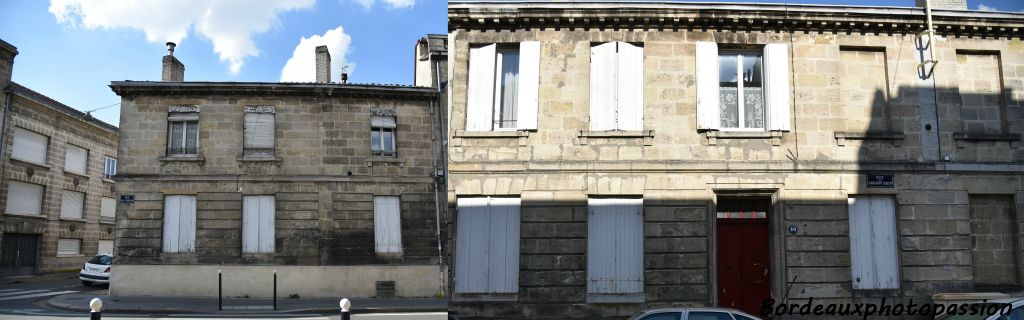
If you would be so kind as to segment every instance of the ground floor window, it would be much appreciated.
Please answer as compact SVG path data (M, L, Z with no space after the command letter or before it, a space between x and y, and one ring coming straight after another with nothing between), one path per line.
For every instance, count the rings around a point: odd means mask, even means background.
M894 199L890 196L860 196L850 196L848 202L849 220L850 226L849 230L852 280L854 289L899 289L898 269L899 270Z
M587 239L587 294L610 295L637 294L644 292L643 261L643 200L638 198L628 199L588 198L587 223L588 230Z
M510 198L478 197L480 198L458 198L455 245L455 293L518 293L518 283L520 227L520 198Z

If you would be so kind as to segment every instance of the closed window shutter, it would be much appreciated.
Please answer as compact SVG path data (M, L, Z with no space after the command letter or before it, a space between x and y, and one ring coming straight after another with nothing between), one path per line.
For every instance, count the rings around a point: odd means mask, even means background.
M274 144L275 118L273 113L245 113L245 119L244 138L245 148L250 149L274 149Z
M884 196L859 196L849 198L849 205L851 272L854 289L895 289L899 288L898 273L898 265L895 230L895 211L892 197Z
M44 186L16 181L9 181L6 213L29 215L41 215L42 201L44 193Z
M643 126L643 59L643 47L623 42L617 42L618 46L616 79L617 103L617 130L642 130Z
M274 253L275 229L275 216L276 212L275 201L275 197L268 195L261 195L257 196L243 196L243 253Z
M520 43L519 58L518 107L518 113L517 128L521 130L533 130L537 129L539 106L538 102L539 96L539 77L541 44L537 41L526 41Z
M616 130L616 77L617 69L616 42L610 42L592 47L591 53L590 96L590 130L595 131Z
M41 164L46 164L48 140L47 136L40 134L21 128L15 128L14 140L13 144L12 157L18 159Z
M99 240L98 243L97 250L97 254L112 254L113 252L113 240Z
M85 174L87 169L88 150L68 144L66 148L65 153L65 171L76 173Z
M720 128L719 91L719 80L718 51L717 44L712 42L696 42L697 118L697 128L703 130L717 130Z
M400 201L398 196L376 196L374 199L374 215L375 233L376 253L402 253L401 234L400 209Z
M469 73L468 78L466 114L467 119L466 130L471 131L488 131L492 129L494 102L496 45L492 44L486 46L470 49Z
M588 281L587 292L597 294L623 294L643 292L643 234L642 199L588 199L588 262L587 267Z
M397 125L395 117L391 116L371 116L370 120L371 122L371 127L376 128L396 128Z
M490 198L488 209L489 221L488 232L490 241L488 251L489 260L487 264L489 270L488 279L489 292L498 293L518 293L519 248L520 208L520 198Z
M116 201L114 198L103 197L101 200L101 218L111 218L111 219L115 217L116 207Z
M488 211L488 198L458 198L457 213L455 259L455 291L462 293L480 293L487 292L489 286L488 275L490 234L489 236L490 218Z
M82 219L83 215L85 193L64 190L62 194L62 208L60 214L61 218L78 219Z
M788 45L784 44L767 44L764 49L765 90L768 116L768 129L774 131L790 131L790 75Z
M169 195L165 197L163 233L163 242L164 252L194 252L195 234L196 204L196 200L195 196L181 195Z
M81 239L58 239L57 256L74 256L81 255Z

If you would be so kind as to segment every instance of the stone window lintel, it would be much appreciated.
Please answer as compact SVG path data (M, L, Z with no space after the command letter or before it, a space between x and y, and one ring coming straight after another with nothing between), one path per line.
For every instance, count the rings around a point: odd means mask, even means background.
M595 131L581 130L577 136L578 140L577 143L581 145L585 145L589 144L589 138L620 139L628 139L639 138L643 140L643 146L649 146L653 145L653 140L655 132L654 130L644 130L622 131L617 130L613 131Z

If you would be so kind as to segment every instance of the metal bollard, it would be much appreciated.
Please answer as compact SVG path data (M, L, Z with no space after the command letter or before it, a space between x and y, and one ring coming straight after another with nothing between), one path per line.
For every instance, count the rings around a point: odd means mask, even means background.
M341 308L341 315L340 319L343 320L351 320L350 309L351 304L348 298L342 298L339 304Z
M277 309L277 272L275 269L273 272L273 310L276 311Z
M89 306L91 310L90 316L90 320L101 320L101 314L102 304L103 304L102 300L98 298L95 298L90 301Z
M223 304L222 285L222 271L218 269L218 311L223 311Z

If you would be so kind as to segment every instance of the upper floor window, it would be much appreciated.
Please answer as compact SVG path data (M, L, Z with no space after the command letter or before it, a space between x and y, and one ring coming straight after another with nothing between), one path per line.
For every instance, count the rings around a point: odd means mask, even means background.
M470 49L470 58L467 107L467 130L474 131L509 130L532 130L537 128L537 115L539 75L540 43L535 41L529 41L510 46L491 44Z
M784 44L767 44L762 51L719 50L718 44L709 42L696 42L697 90L697 120L699 129L708 130L759 130L788 131L790 126L790 90L788 45Z
M105 157L104 164L104 178L108 179L112 179L116 173L116 169L117 159L109 157Z
M392 157L397 155L396 151L395 140L396 118L393 116L371 116L371 148L373 156L388 156Z
M80 174L86 174L87 170L88 156L88 150L80 147L69 144L66 144L64 170L70 172Z
M243 154L249 156L274 156L275 152L275 110L273 106L245 106L243 149Z
M180 155L196 155L198 150L198 128L199 118L198 109L195 109L196 112L173 112L168 114L168 131L167 156Z
M49 137L26 129L16 127L14 131L14 138L11 157L17 159L39 164L46 164Z
M643 124L643 47L624 42L609 42L602 44L596 45L591 48L590 88L590 130L597 131L620 130L642 130Z

